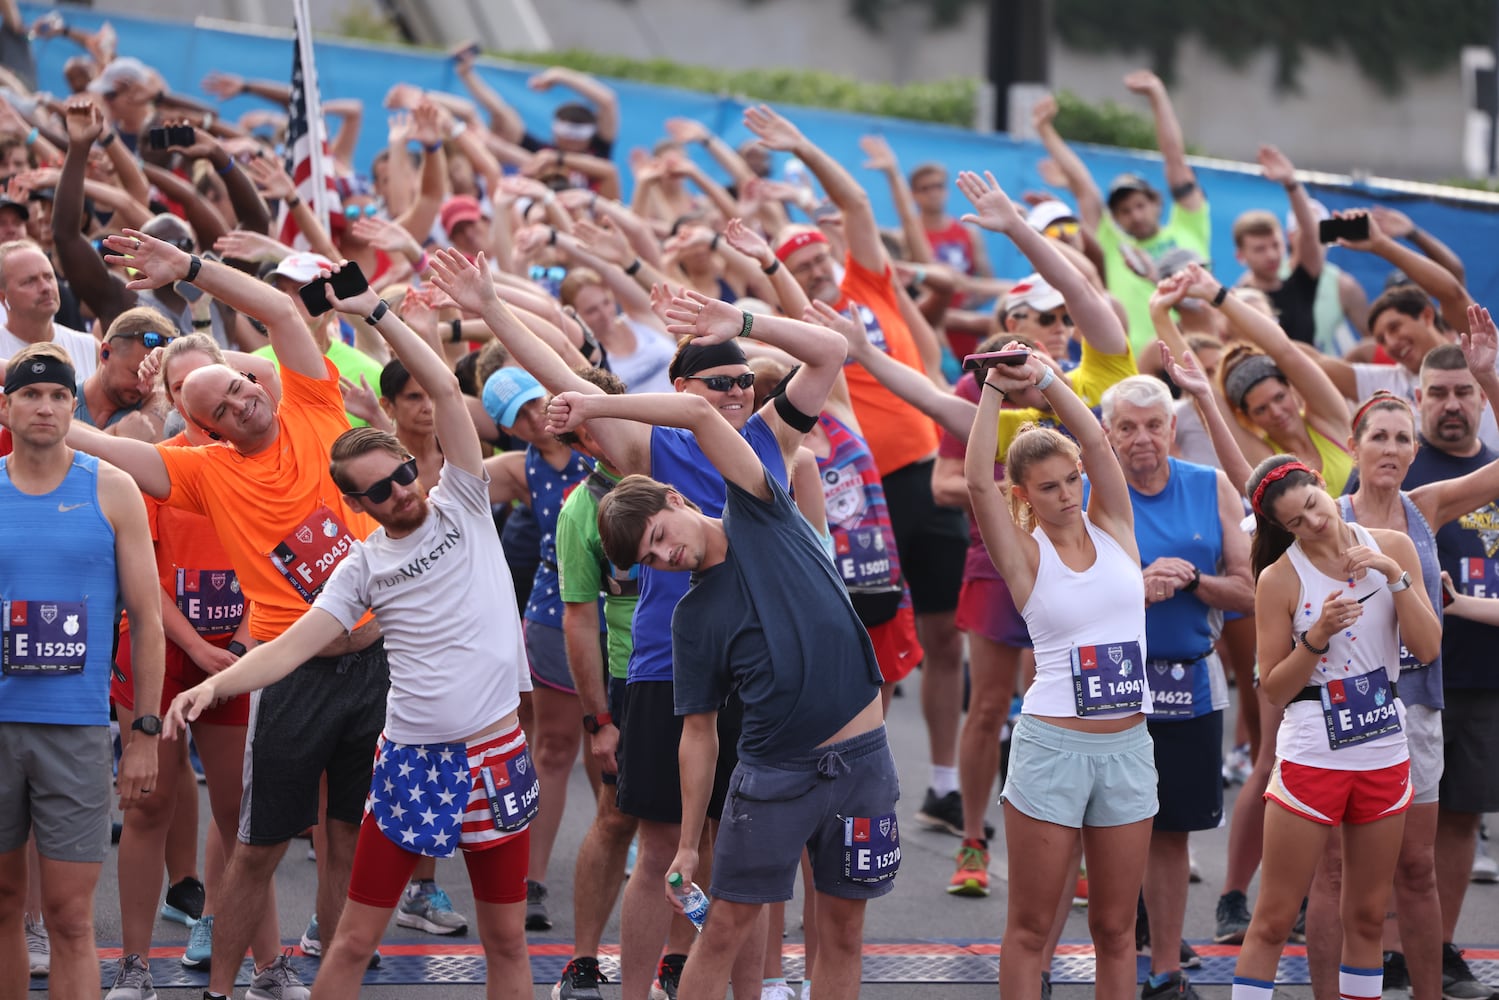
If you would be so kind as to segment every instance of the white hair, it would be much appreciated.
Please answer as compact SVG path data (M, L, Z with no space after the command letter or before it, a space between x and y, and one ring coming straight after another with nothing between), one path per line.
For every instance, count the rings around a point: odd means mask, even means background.
M1158 407L1168 419L1173 414L1173 401L1169 390L1163 381L1153 376L1135 375L1124 379L1109 388L1101 398L1101 408L1104 425L1112 422L1115 408L1120 401L1141 408Z

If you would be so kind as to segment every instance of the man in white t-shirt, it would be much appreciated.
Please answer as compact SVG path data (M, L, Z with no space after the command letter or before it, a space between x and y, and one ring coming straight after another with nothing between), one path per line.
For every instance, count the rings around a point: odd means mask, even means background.
M341 560L309 611L275 640L250 650L237 663L174 699L165 724L175 734L219 697L264 687L284 677L374 609L384 636L392 675L387 716L354 860L348 900L317 977L331 994L352 996L421 856L447 857L461 846L478 902L480 935L489 969L490 997L530 999L532 978L524 934L529 828L540 798L535 771L517 716L520 691L531 688L512 582L493 523L480 443L456 378L442 359L368 288L334 307L373 325L432 400L437 436L444 458L438 486L428 495L419 481L416 459L388 432L362 426L342 434L332 446L332 476L353 510L367 513L382 526Z
M55 342L67 352L81 382L94 372L98 364L98 343L91 335L62 326L53 321L61 302L56 275L51 263L38 245L30 240L16 240L0 244L0 301L6 309L5 325L0 328L0 361L5 361L31 343Z

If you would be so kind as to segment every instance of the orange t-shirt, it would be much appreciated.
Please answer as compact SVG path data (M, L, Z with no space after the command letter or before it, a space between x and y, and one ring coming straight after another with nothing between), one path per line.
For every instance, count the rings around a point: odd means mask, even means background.
M324 358L327 377L317 381L282 367L283 396L276 416L280 434L273 446L249 457L226 445L187 447L157 445L173 484L166 506L209 517L250 603L250 633L257 641L269 641L283 632L307 610L315 593L355 540L363 540L378 527L367 515L352 512L327 472L332 441L349 428L334 366Z
M844 370L856 416L882 477L935 454L938 443L937 428L928 417L890 392L861 366L850 362ZM860 266L850 254L845 261L846 272L841 286L843 297L837 308L845 312L854 304L867 309L863 316L871 342L897 361L921 371L923 367L914 339L900 311L888 266L882 275Z

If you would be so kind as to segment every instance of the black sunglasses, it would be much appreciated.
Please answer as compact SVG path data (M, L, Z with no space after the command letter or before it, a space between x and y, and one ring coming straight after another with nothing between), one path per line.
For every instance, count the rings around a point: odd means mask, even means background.
M363 491L357 492L346 492L347 496L363 499L373 504L382 504L390 498L395 485L407 486L416 480L418 475L417 460L413 457L396 468L391 475L376 481Z
M702 376L691 375L686 378L702 381L707 388L719 392L727 392L736 385L741 389L747 390L753 387L757 374L751 371L735 376L722 375Z
M1016 319L1024 319L1028 315L1035 320L1038 325L1044 328L1048 328L1054 325L1060 320L1064 326L1071 328L1074 324L1069 314L1065 312L1038 312L1034 313L1017 315Z

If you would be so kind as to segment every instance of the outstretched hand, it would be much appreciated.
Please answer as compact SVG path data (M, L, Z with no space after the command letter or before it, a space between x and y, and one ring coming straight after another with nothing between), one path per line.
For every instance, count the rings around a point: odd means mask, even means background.
M789 152L805 141L805 137L794 124L766 104L746 108L743 117L744 125L768 147L773 150Z
M1469 331L1465 333L1459 332L1459 344L1471 373L1480 378L1486 373L1493 373L1499 358L1499 332L1487 308L1475 303L1468 306Z
M1195 356L1190 352L1186 353L1179 362L1174 357L1169 347L1162 341L1158 341L1162 362L1162 368L1170 374L1173 382L1185 392L1199 400L1206 401L1211 394L1212 388L1206 373L1202 370Z
M743 312L728 304L691 289L685 289L672 299L664 314L668 321L667 332L675 336L688 336L705 345L721 343L736 338L743 328Z
M482 251L473 263L453 248L445 248L431 255L432 283L450 298L459 308L472 315L481 315L499 299L488 272L486 256Z
M960 221L976 224L991 231L1008 234L1024 225L1024 219L990 172L986 170L982 177L971 171L961 171L957 178L956 185L978 212L965 214Z
M849 315L844 315L821 300L814 300L804 312L802 318L806 322L824 326L843 336L847 343L849 357L855 359L866 356L874 348L868 339L866 328L860 310L851 308Z
M140 275L127 282L126 288L133 290L145 290L158 288L186 277L190 268L191 261L188 253L171 244L128 227L120 234L108 236L103 243L114 253L105 257L106 262L115 267L133 269Z

